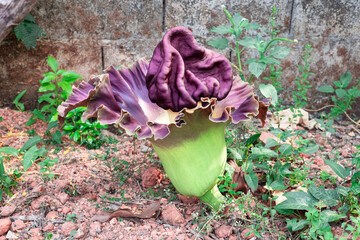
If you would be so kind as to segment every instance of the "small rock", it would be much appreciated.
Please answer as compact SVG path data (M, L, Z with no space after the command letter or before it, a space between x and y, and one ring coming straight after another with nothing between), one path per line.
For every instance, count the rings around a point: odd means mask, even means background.
M149 147L145 145L141 145L140 148L141 152L144 153L150 152L152 149Z
M0 236L4 235L9 229L11 225L11 220L8 218L4 218L6 219L0 219Z
M69 207L65 206L62 211L64 214L68 214L71 210Z
M193 204L198 202L198 198L196 197L189 197L179 194L178 193L178 197L183 203L188 204Z
M46 219L51 220L49 219L54 219L58 217L58 213L55 211L51 211L46 215Z
M175 205L169 205L163 210L162 214L164 221L172 225L183 226L187 223L186 222L184 218L177 208L176 209Z
M6 239L18 239L18 238L12 231L8 231L7 236L6 234Z
M231 235L228 239L229 240L237 240L236 236L235 235Z
M101 226L99 222L93 222L90 224L90 228L89 231L90 235L94 237L98 235L99 232L100 234L101 230Z
M247 236L248 233L254 230L251 228L247 228L241 232L241 239L250 239L254 237L255 237L255 235L253 231L250 235Z
M163 178L163 175L161 174L161 170L154 167L149 167L144 173L142 177L142 186L145 188L153 187L159 184Z
M63 192L61 194L60 192L57 196L57 199L63 204L64 204L70 199L69 195Z
M221 225L220 227L215 230L215 233L218 238L224 238L229 237L232 233L233 229L232 226L225 225Z
M48 223L43 229L44 232L49 232L53 231L54 227L54 224L52 223Z
M30 203L32 209L35 210L39 210L42 204L46 202L46 197L44 196L40 196L40 197L35 199L31 201L31 205Z
M43 185L41 184L39 184L35 186L32 191L34 193L43 193L45 190Z
M78 229L75 235L74 236L75 239L83 239L83 238L85 234L81 229Z
M24 222L22 220L18 219L19 220L14 220L16 221L12 222L11 227L11 231L14 231L12 232L22 230L26 228L26 226Z
M32 228L34 229L30 229L31 235L34 236L41 236L41 229L39 228Z
M66 223L62 224L61 229L61 233L66 236L68 236L72 233L70 232L77 230L78 227L77 226L74 222L70 221L71 222L64 222Z
M112 218L110 221L111 226L112 225L116 225L118 221L117 220L116 218Z
M7 205L0 208L0 217L6 217L11 216L14 212L16 208L15 205L11 204L12 205Z
M319 158L315 160L314 163L315 164L319 166L325 165L324 160L321 158Z

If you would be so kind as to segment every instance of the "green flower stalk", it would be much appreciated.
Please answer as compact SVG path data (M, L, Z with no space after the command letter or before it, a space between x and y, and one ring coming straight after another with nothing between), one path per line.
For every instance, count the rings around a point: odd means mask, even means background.
M178 192L186 196L196 196L216 210L220 208L225 199L218 190L217 185L218 177L223 174L227 158L224 131L229 122L238 123L257 115L264 122L268 105L259 101L253 92L253 87L244 82L238 77L233 77L230 62L223 56L217 53L199 46L190 31L183 27L176 27L167 32L156 48L150 63L144 60L140 60L130 69L117 70L112 67L107 68L105 74L91 77L89 81L83 81L77 88L73 88L72 94L58 108L60 122L69 111L80 106L87 106L87 111L82 115L83 120L96 116L101 124L115 124L126 131L130 135L136 135L141 139L149 139L160 159L168 176Z

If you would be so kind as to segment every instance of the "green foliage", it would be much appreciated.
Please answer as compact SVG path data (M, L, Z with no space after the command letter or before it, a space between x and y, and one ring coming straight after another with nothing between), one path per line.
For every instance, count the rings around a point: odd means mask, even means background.
M309 83L308 77L312 75L314 75L314 73L310 72L310 63L314 60L309 58L312 50L312 46L308 43L305 47L305 51L303 52L304 56L302 58L304 61L304 65L298 65L298 69L301 74L301 77L297 77L295 81L295 82L297 86L297 91L293 91L294 106L297 108L302 108L306 105L308 104L306 94L308 90L311 86Z
M18 94L13 102L18 110L20 111L24 111L24 105L18 101L20 101L20 100L26 92L28 90L26 90L22 91L22 92Z
M53 121L57 119L57 107L64 101L65 101L72 90L72 85L77 79L81 79L82 77L75 73L70 71L66 71L62 69L58 70L58 63L56 59L49 56L47 59L47 62L50 67L52 71L48 72L43 75L44 77L40 82L39 92L44 94L39 97L38 102L43 105L40 111L43 115L47 116L48 121Z
M85 145L89 149L95 149L100 148L102 144L106 143L106 139L101 130L106 129L108 125L101 125L100 122L87 120L86 122L82 122L81 119L82 114L86 111L86 107L79 107L69 112L67 115L63 126L64 134L68 134L70 138L82 145Z
M36 39L41 39L41 37L45 36L42 29L41 30L37 24L36 25L35 18L30 14L29 14L25 16L24 20L14 27L13 31L16 35L17 39L23 41L28 51L31 47L35 49L36 45Z
M74 213L70 213L72 214L67 214L67 216L65 220L67 221L71 221L75 223L76 223L77 219L77 215Z
M230 49L236 53L238 62L237 65L233 64L233 67L239 71L242 80L250 82L253 76L259 77L269 65L273 66L281 63L281 60L289 54L290 49L284 46L279 46L278 43L285 41L292 42L294 41L284 38L275 38L277 31L273 28L277 25L275 21L276 8L273 9L273 14L271 23L272 31L266 31L272 35L268 41L266 41L259 32L255 37L250 37L246 36L241 38L246 31L258 31L262 26L256 23L249 23L248 19L242 17L240 13L236 13L232 16L224 7L224 11L227 16L231 26L220 26L211 28L209 31L224 35L232 34L235 44L235 49L232 48L227 38L218 38L210 40L207 44L217 49ZM253 58L249 59L245 62L252 76L246 77L242 69L241 54L246 49L255 49L258 53L259 58Z
M335 96L332 96L332 100L335 105L333 108L332 106L329 116L333 118L337 118L341 114L352 108L356 100L356 99L360 97L360 79L355 79L355 85L351 88L348 88L352 80L352 76L350 72L346 72L340 77L339 81L334 81L334 87L330 85L324 85L319 87L318 91L325 93L335 93Z

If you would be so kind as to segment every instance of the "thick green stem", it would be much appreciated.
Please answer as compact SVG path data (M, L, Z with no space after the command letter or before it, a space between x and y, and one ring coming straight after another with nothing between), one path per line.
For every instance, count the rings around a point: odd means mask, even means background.
M216 123L209 120L209 113L210 109L198 110L191 114L186 113L183 119L186 123L179 128L174 125L170 126L170 133L165 139L157 140L151 140L153 146L161 161L166 173L177 190L182 194L186 196L195 196L202 199L204 195L205 202L217 209L220 203L220 194L217 189L218 177L223 174L225 167L227 155L224 131L227 123ZM211 195L217 196L218 200Z
M220 209L221 205L225 203L226 198L221 194L216 184L214 187L203 195L204 196L199 197L203 202L211 206L216 211Z

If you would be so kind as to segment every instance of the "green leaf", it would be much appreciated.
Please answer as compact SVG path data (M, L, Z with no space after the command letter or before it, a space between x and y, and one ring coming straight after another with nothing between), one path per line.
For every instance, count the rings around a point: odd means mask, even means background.
M338 98L342 98L347 95L347 91L344 89L339 88L341 89L336 89L335 92Z
M270 49L270 55L274 57L279 59L283 59L285 57L290 53L290 49L284 46L276 46Z
M273 147L281 145L281 144L277 142L277 141L272 138L268 138L266 141L266 143L264 147L266 148L270 148L269 149Z
M82 79L82 77L78 74L74 72L69 71L65 71L67 72L62 73L62 81L64 81L68 83L72 83L79 79Z
M288 219L286 219L287 225L287 229L292 232L297 231L302 229L306 226L309 225L309 221L301 219L299 221L295 218L290 220Z
M58 126L58 125L57 121L53 121L49 123L46 131L46 134L48 134L50 130Z
M278 149L279 152L283 155L289 155L291 152L292 154L293 148L290 144L282 144Z
M279 211L284 209L285 210L289 209L294 210L307 210L313 206L316 202L318 202L315 198L308 193L304 192L288 192L283 195L288 199L284 201L275 206L275 209Z
M43 120L41 121L46 121L46 119L43 113L36 109L35 108L32 112L33 115L38 119Z
M44 94L42 95L38 98L38 102L41 103L45 101L51 104L56 100L52 99L52 98L54 94L54 93L51 92L51 93Z
M36 118L33 116L31 117L30 118L27 122L25 126L26 127L30 126L31 125L36 122Z
M72 89L72 88L71 84L67 82L62 81L58 83L58 86L62 88L65 93L66 97L71 93Z
M246 30L256 30L260 28L262 28L260 27L262 26L257 23L248 23L245 27Z
M322 85L324 86L320 86L318 90L319 92L328 93L333 93L335 91L333 87L329 85Z
M238 27L242 21L247 20L246 18L242 17L240 13L238 12L234 14L233 17L232 17L236 27Z
M16 156L17 155L19 151L15 148L11 147L4 147L0 148L0 153L3 153L13 156ZM1 154L0 155L1 157Z
M52 72L48 72L47 74L44 74L44 78L41 80L40 81L41 84L44 84L52 81L52 80L56 79L56 74Z
M26 93L27 89L24 90L16 96L16 97L13 102L14 104L18 103L21 98L22 98L25 93Z
M254 147L250 150L252 150L252 152L249 158L252 159L257 159L261 157L276 157L279 155L274 151L266 148L262 148Z
M260 138L261 134L262 133L257 133L252 135L246 140L245 145L246 147L247 145L247 147L251 145Z
M50 56L48 56L47 61L48 64L55 74L57 72L58 64L57 60L54 58Z
M342 75L341 74L340 81L342 86L340 87L345 88L350 84L352 77L351 73L349 71L347 72Z
M312 144L307 146L303 148L302 148L301 152L307 155L311 155L317 152L318 152L319 148L320 147L316 144Z
M277 180L273 181L270 185L271 189L276 190L284 190L288 188L288 187L285 186L283 181Z
M228 46L228 39L222 38L218 39L216 39L210 40L207 44L217 49L226 49Z
M322 187L318 187L313 184L311 185L310 186L308 192L314 197L319 200L320 200L325 204L330 207L337 206L338 204L339 195L338 194L336 190L332 189L325 189Z
M265 57L260 59L259 58L259 62L261 62L265 64L278 64L282 63L278 60L272 57Z
M227 26L217 26L219 27L214 27L210 29L211 32L220 33L218 34L223 34L234 33L234 31L231 27Z
M343 168L343 167L336 163L326 159L324 159L325 163L340 177L343 179L344 179L350 175L350 170L348 169Z
M38 92L54 91L56 88L55 84L51 82L47 82L49 83L45 83L43 84L39 87Z
M78 142L80 138L80 132L78 131L77 130L74 134L73 138L75 142Z
M34 162L38 156L37 151L38 150L36 146L32 146L29 150L26 151L23 157L22 163L25 171L27 171Z
M240 154L239 149L235 148L229 148L229 150L233 157L237 160L241 161L243 159L241 153Z
M34 146L42 141L41 137L38 135L37 135L33 137L28 140L19 151L20 152L21 152L25 151Z
M258 79L259 77L263 72L266 68L266 64L258 62L253 62L249 64L249 71L253 74L254 74Z
M53 133L51 134L53 138L53 139L56 143L61 144L61 138L62 136L60 131L58 130L56 130L55 133Z
M320 219L327 222L332 222L337 221L343 218L346 218L346 215L344 214L338 214L337 212L329 210L323 210L320 214Z
M260 92L267 98L271 97L271 102L274 106L276 105L278 101L278 97L276 88L271 84L260 84L259 87Z
M256 39L248 37L246 37L238 41L239 44L247 48L248 48L252 49L250 48L256 49L257 47L258 41Z
M257 176L253 171L249 171L248 174L245 175L245 178L246 182L251 189L255 191L257 189L258 185L258 178Z

